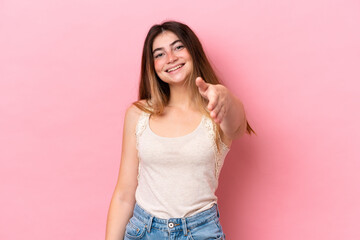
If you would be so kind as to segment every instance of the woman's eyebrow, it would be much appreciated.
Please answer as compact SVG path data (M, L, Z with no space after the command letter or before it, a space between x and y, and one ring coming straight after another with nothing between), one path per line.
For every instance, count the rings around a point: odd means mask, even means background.
M178 39L176 40L169 45L172 46L178 42L180 42L182 41ZM157 48L152 51L153 54L155 51L156 51L165 49L162 47L161 48Z

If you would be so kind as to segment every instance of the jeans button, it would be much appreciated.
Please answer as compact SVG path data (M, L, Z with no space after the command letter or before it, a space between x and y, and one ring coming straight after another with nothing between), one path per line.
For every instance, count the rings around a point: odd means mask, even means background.
M174 223L170 222L169 224L168 222L168 227L171 228L175 227L174 226Z

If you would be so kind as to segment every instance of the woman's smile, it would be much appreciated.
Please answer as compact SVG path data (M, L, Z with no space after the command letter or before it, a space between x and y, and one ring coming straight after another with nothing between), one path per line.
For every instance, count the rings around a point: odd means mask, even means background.
M177 66L171 68L165 71L168 73L175 73L179 71L185 64L178 64L180 65L175 65Z

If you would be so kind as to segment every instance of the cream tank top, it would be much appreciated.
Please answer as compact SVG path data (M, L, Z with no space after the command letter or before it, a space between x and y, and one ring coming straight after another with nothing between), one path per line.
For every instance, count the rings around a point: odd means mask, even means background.
M201 122L195 130L186 135L172 138L159 136L152 131L149 126L149 120L150 114L143 112L139 118L136 128L136 135L138 156L139 160L138 179L138 184L135 195L136 203L155 217L164 219L188 217L207 209L211 208L214 203L217 203L217 198L215 192L218 186L218 179L225 157L230 149L221 141L219 153L216 148L214 128L211 119L203 115Z

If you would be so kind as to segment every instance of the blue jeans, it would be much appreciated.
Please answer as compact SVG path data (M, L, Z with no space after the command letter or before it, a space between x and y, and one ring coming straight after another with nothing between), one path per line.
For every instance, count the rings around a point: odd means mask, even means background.
M134 209L133 215L126 226L126 228L124 240L133 240L135 239L148 240L203 240L218 239L225 240L225 235L223 232L219 219L219 212L217 204L214 204L211 208L186 218L174 218L166 219L156 218L142 208L136 203Z

